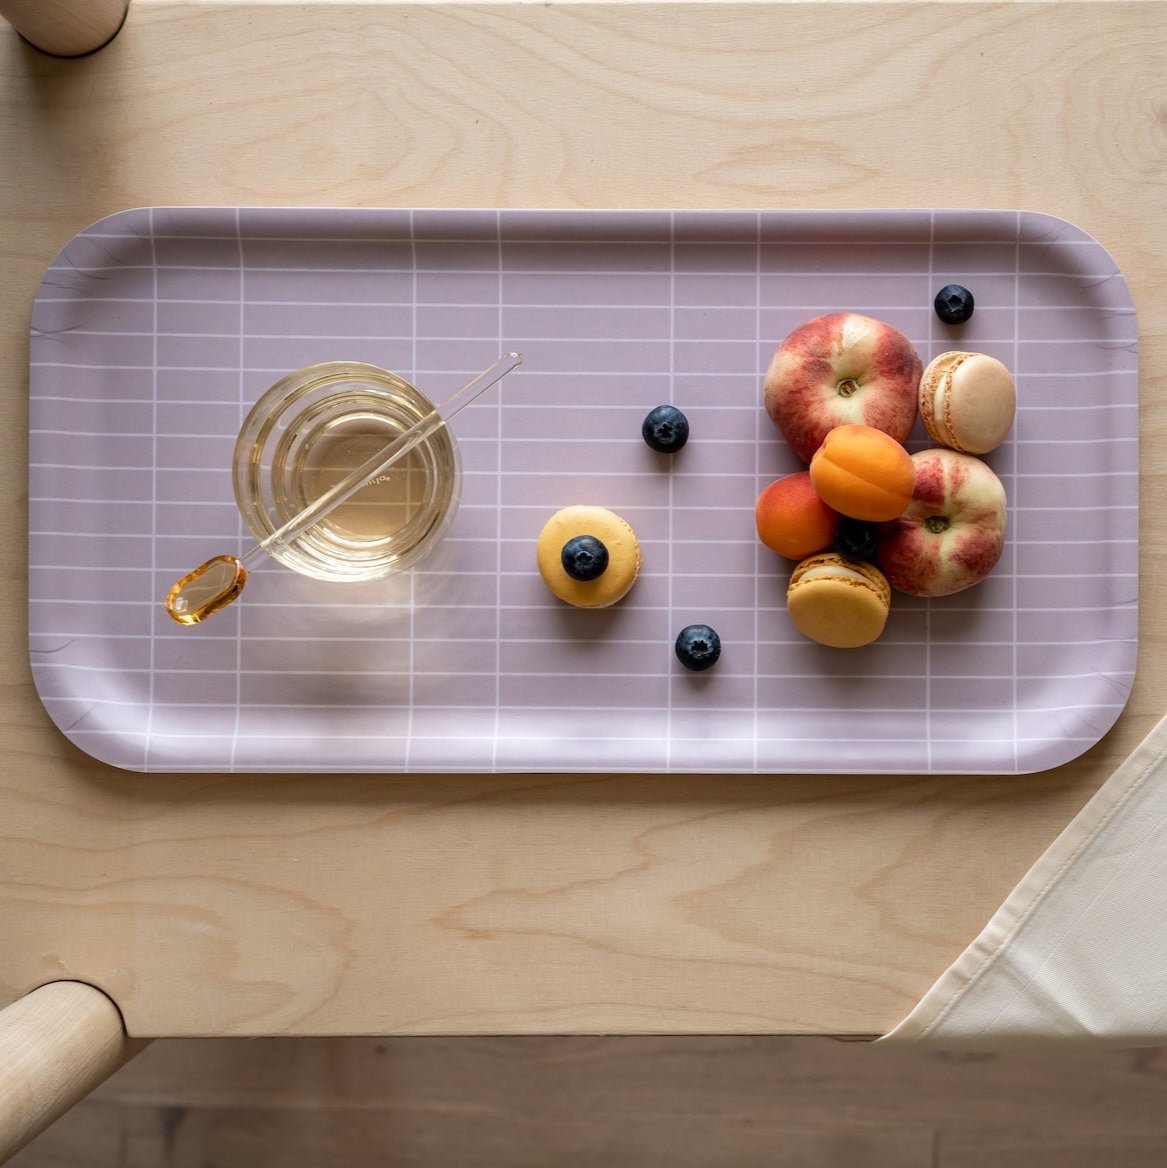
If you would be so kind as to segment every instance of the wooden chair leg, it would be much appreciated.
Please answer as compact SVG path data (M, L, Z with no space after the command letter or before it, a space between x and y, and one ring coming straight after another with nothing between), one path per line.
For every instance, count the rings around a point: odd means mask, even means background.
M126 17L129 0L0 0L0 16L8 20L24 38L37 48L48 54L65 57L82 56L104 47L119 31Z
M44 985L0 1012L0 1163L4 1162L148 1044L148 1040L129 1040L117 1007L104 993L84 983L63 981Z

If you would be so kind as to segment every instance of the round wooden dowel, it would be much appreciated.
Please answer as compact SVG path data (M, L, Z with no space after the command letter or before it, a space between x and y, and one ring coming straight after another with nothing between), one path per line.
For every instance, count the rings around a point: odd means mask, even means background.
M119 31L126 17L129 0L0 0L0 15L9 21L20 34L35 47L48 54L65 57L83 56L104 47Z
M44 985L0 1012L0 1164L9 1158L149 1043L128 1039L119 1010L103 992L81 982L57 982Z

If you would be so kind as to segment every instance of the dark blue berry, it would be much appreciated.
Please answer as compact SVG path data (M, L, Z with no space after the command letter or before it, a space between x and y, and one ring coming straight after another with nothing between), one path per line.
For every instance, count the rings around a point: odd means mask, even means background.
M608 567L609 559L608 548L597 538L590 535L582 535L570 539L563 547L561 553L561 562L566 573L572 578L579 581L591 581L601 576Z
M678 635L675 644L675 652L678 659L685 668L692 671L703 671L716 664L721 652L721 643L718 633L703 623L686 626Z
M957 284L950 284L943 287L936 295L934 302L934 308L940 320L946 324L954 325L964 323L970 319L973 314L975 304L973 294L966 288Z
M689 436L689 423L683 412L671 405L661 405L649 412L642 424L642 435L646 443L654 450L661 453L677 453L686 443Z
M875 523L849 518L842 518L837 526L834 539L834 550L845 559L866 561L873 559L876 553L878 538L878 529Z

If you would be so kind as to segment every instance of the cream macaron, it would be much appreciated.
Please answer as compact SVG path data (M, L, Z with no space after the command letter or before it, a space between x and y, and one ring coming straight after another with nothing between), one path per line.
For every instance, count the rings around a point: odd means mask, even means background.
M1016 391L1014 381L1007 367L997 359L982 353L953 351L940 354L924 368L919 389L919 407L923 423L930 437L938 444L964 453L978 455L992 451L1004 440L1013 422L1016 409Z
M550 591L561 600L577 607L592 609L609 607L624 598L638 578L642 563L639 542L631 526L619 515L601 506L576 504L555 512L543 527L537 543L537 562L539 572Z
M791 621L799 631L816 642L835 648L858 648L874 642L883 632L890 611L891 587L881 571L870 563L845 559L836 553L824 553L806 558L794 568L787 591L787 608Z

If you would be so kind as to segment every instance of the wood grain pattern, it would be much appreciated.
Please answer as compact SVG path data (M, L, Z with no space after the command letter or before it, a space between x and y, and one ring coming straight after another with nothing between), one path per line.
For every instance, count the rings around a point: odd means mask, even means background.
M130 1168L239 1164L262 1168L294 1162L359 1168L388 1162L409 1168L619 1164L624 1168L677 1164L724 1166L963 1168L987 1164L1127 1168L1161 1165L1167 1149L1167 1118L1162 1110L1165 1052L1103 1049L957 1056L810 1038L666 1038L342 1039L160 1041L12 1161L13 1168L94 1168L115 1163Z
M1064 216L1098 235L1125 271L1141 316L1144 498L1158 498L1165 485L1167 237L1160 231L1167 37L1156 3L937 4L483 5L189 3L136 0L124 31L99 55L73 62L50 60L0 35L0 158L0 230L7 259L0 313L1 489L18 504L0 514L0 573L10 596L0 628L0 737L8 758L0 779L0 1001L11 1000L47 978L80 977L111 994L134 1035L686 1032L881 1033L895 1024L979 929L1025 869L1161 714L1167 686L1163 668L1167 515L1145 507L1140 671L1127 712L1096 748L1057 772L1018 779L865 777L148 777L117 773L81 755L49 723L31 685L26 659L27 320L37 281L56 250L88 221L146 203L750 207L1020 206Z

